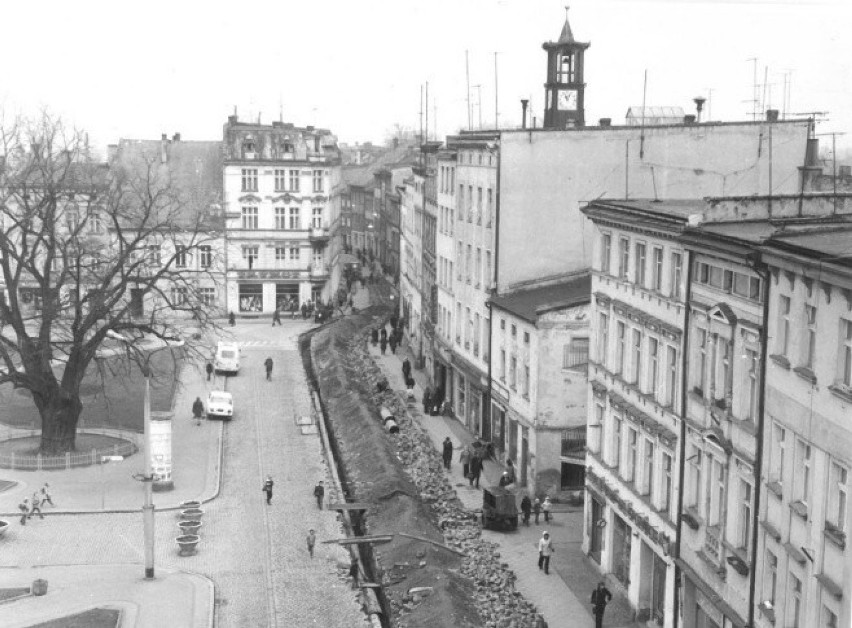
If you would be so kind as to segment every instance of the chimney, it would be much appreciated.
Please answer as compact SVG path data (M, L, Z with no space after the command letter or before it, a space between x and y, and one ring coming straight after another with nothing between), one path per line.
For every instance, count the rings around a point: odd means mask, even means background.
M779 116L779 110L775 109L768 109L766 112L766 122L778 122Z
M610 118L600 118L599 121L599 126L602 127L611 127L612 119Z
M167 163L167 146L169 142L167 134L163 133L161 136L160 153L160 159L162 164Z
M172 138L174 142L180 142L181 140L181 134L178 132L176 132L173 136L173 138Z
M237 124L238 120L238 118L237 114L233 114L233 115L228 116L228 124L231 125Z
M161 136L161 142L166 142L168 141L168 137L166 133L162 133Z
M522 111L522 129L526 129L527 112L527 108L529 103L529 99L521 99Z
M696 120L696 116L691 114L688 114L684 116L683 120L683 124L686 125L690 125L695 124Z
M706 98L700 96L693 99L696 106L696 119L699 124L701 121L701 114Z
M805 163L806 167L818 167L819 163L819 138L809 138L807 141L806 154Z

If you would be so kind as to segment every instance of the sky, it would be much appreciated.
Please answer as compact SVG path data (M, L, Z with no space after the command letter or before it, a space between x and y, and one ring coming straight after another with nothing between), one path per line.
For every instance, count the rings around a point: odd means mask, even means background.
M33 113L45 108L90 133L92 145L101 148L122 138L152 139L177 132L189 140L221 140L223 123L236 110L241 120L283 121L332 129L341 142L384 142L396 125L420 129L422 88L429 83L429 137L442 137L468 127L520 126L520 98L531 98L532 113L541 125L546 54L541 43L558 39L565 17L565 2L538 0L292 0L227 2L179 0L138 2L46 0L42 2L8 2L3 8L4 63L0 64L0 104L6 113ZM840 154L852 148L852 2L846 0L577 0L570 3L569 18L576 40L592 42L586 53L586 121L592 125L603 116L621 124L628 107L642 104L644 75L647 70L647 106L679 106L692 113L696 95L708 98L704 120L751 120L757 74L759 109L776 108L792 114L821 111L817 133L851 133L836 137ZM785 98L785 75L789 84L789 99Z

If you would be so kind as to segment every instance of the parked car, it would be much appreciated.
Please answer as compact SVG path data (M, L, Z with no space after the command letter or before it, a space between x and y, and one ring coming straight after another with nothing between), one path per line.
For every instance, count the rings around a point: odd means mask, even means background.
M217 373L221 372L237 374L240 367L240 348L236 343L224 342L218 342L214 363L214 368Z
M207 403L207 419L217 418L221 418L225 420L230 420L233 415L233 401L231 393L223 391L211 391L208 396Z

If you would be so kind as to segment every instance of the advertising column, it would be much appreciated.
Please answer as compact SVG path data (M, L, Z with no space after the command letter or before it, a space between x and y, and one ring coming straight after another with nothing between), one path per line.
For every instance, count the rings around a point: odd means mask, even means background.
M153 491L168 491L174 488L172 477L172 422L173 414L169 412L158 412L152 411L150 425L150 444L151 466L153 478Z

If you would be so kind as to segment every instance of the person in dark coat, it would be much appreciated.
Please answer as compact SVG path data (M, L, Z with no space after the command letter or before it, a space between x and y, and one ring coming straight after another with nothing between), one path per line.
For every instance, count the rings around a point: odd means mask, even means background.
M210 381L213 373L214 367L209 361L206 365L205 369L207 374L207 381Z
M480 456L475 454L471 459L470 466L470 473L469 480L470 486L474 486L474 482L477 489L479 487L479 483L482 470L482 460Z
M233 312L230 312L229 315L228 319L230 327L231 326L235 326L235 316Z
M380 335L381 339L387 340L388 336L388 333L385 327L383 326L380 331Z
M371 341L373 346L377 346L379 339L379 334L377 329L373 329L372 331L371 329Z
M443 460L445 468L449 470L451 466L452 457L453 453L453 445L451 440L449 436L444 439L443 445Z
M407 357L402 361L402 372L406 381L407 381L410 375L411 369L411 364Z
M267 476L267 477L263 485L262 489L266 494L266 504L270 506L273 493L273 487L274 483L271 476Z
M433 394L431 386L427 386L423 393L422 399L424 415L429 413L432 396Z
M380 341L380 345L381 355L385 355L388 343L386 336L383 336Z
M324 485L322 480L320 480L314 489L314 494L318 508L318 509L322 510L323 506L323 502L325 490Z
M398 321L398 317L394 316L393 315L390 319L390 323L391 327L392 330L396 330L397 325Z
M529 522L531 514L532 506L531 500L528 495L524 495L520 505L521 510L523 514L523 524L529 526Z
M612 594L605 586L604 582L600 581L596 589L593 590L591 597L591 603L593 607L593 612L595 616L596 628L602 628L603 624L603 617L606 606L612 599Z
M204 413L204 405L200 397L197 397L193 404L192 409L193 414L196 421L196 425L200 425L202 416Z
M308 315L308 307L306 302L303 302L301 306L301 311L303 318L303 319L307 319Z
M272 326L276 326L276 322L280 327L282 324L280 315L280 311L278 307L277 306L273 313L272 320Z
M395 333L391 333L391 334L388 340L388 343L390 347L392 354L395 354L396 350L397 344Z
M506 463L507 468L506 471L509 476L509 483L515 483L516 478L514 465L511 459L507 458Z
M268 381L271 380L271 375L273 368L273 360L268 356L264 363L266 374L266 378Z
M431 414L434 416L440 415L444 399L444 391L442 387L438 386L432 396L431 401Z

